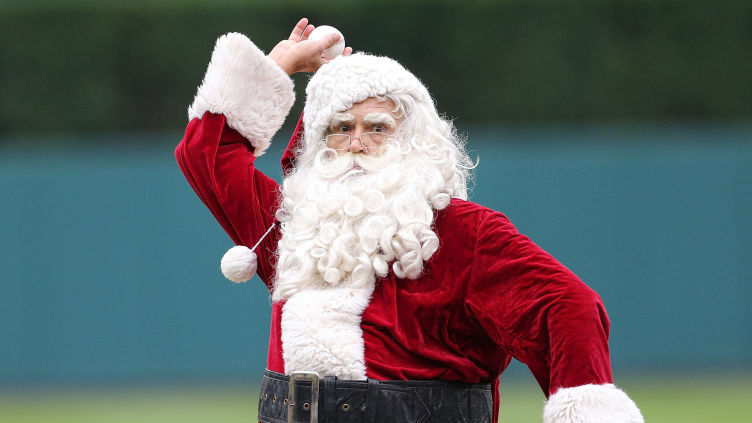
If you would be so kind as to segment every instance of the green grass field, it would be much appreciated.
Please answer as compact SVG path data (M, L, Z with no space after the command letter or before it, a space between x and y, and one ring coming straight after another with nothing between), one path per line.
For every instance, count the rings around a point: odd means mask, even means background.
M6 391L0 393L0 423L163 423L167 422L196 423L246 423L255 421L257 391L247 386L236 387L115 389L13 393ZM705 377L694 379L686 377L674 378L637 378L624 381L619 385L640 405L647 422L651 423L668 422L724 422L747 422L752 414L752 375L734 377L726 376ZM503 383L501 422L539 422L544 398L533 381L514 379Z

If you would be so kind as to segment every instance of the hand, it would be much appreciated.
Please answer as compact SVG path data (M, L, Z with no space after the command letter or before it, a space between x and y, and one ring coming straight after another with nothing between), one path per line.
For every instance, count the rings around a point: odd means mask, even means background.
M322 58L323 51L338 42L341 37L337 34L331 34L321 39L314 41L308 39L308 37L315 27L308 24L308 18L302 18L295 27L287 40L280 41L269 54L268 57L272 60L289 75L300 72L314 72L329 60ZM342 54L349 55L353 52L351 47L346 47Z

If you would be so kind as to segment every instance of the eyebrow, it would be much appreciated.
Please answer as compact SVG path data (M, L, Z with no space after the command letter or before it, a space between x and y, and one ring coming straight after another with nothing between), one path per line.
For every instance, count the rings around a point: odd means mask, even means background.
M354 115L347 113L340 113L335 114L331 121L330 125L330 129L332 129L343 123L352 123L354 120Z
M373 112L375 113L369 113L364 116L363 121L369 124L384 124L391 128L393 128L397 125L393 117L386 113L379 113Z

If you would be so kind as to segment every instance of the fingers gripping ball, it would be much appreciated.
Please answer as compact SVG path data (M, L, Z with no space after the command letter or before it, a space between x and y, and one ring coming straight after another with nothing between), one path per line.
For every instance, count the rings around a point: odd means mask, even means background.
M332 26L323 25L317 27L309 34L308 39L315 41L320 39L330 34L336 33L340 35L340 39L337 43L326 49L324 51L323 55L325 59L332 60L344 52L345 44L344 37L341 32Z
M245 246L239 245L231 248L226 252L221 261L221 271L226 278L237 283L245 282L251 278L256 272L257 268L257 256L252 250Z

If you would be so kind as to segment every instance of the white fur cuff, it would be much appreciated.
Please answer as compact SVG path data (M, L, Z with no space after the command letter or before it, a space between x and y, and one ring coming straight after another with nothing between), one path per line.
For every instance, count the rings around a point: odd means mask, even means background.
M624 392L612 384L599 385L589 384L570 388L562 388L551 395L544 408L543 423L644 423L644 419L636 405Z
M289 76L270 59L244 35L237 33L229 33L218 38L206 73L192 104L188 110L188 119L201 118L206 111L225 115L228 125L249 140L255 148L254 155L259 156L269 147L272 137L282 125L294 101L293 83Z

